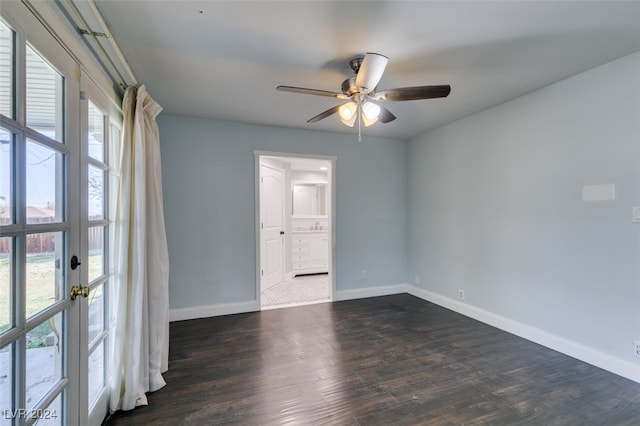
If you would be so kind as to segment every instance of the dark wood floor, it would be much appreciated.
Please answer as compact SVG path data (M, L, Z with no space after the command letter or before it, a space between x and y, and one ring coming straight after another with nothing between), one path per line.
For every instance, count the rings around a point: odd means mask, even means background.
M406 425L484 424L501 425L640 425L640 384L628 380L414 297L405 294L391 296L282 309L171 323L170 370L164 375L168 386L149 395L149 406L117 413L108 420L108 425L218 425L222 424L263 425Z

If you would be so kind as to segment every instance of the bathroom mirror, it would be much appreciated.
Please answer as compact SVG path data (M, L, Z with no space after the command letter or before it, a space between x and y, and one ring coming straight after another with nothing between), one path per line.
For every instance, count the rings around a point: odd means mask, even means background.
M326 183L296 183L292 185L293 194L292 198L293 206L292 211L294 216L326 216Z

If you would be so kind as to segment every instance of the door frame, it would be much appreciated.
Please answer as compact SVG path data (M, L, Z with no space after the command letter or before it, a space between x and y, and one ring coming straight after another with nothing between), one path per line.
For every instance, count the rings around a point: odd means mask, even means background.
M255 267L255 297L257 310L261 310L261 247L260 224L260 160L262 156L270 157L298 158L320 160L328 161L331 165L331 169L328 175L329 181L327 186L330 194L331 206L328 218L329 254L329 279L330 283L329 290L330 301L334 301L336 293L335 254L335 241L336 191L335 189L337 156L318 155L297 153L291 153L254 150L254 171L255 209L254 213L255 223L255 244L256 248Z

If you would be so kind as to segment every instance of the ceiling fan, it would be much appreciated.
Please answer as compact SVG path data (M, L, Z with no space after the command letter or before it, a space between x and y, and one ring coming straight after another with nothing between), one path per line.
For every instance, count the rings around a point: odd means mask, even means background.
M377 91L377 86L385 70L388 60L386 56L376 53L367 53L363 56L357 57L348 62L350 67L356 75L348 78L342 83L342 93L322 90L289 86L278 86L276 90L336 98L347 102L335 106L311 118L307 122L313 123L337 113L344 124L352 128L357 120L360 134L361 124L367 127L379 121L385 124L396 119L395 115L376 102L417 100L447 97L451 89L449 85L422 86L395 88Z

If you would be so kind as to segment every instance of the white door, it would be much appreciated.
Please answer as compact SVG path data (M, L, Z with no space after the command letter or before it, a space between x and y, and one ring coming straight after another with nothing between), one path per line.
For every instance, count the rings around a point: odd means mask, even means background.
M109 201L116 198L113 191L117 188L117 173L113 165L117 164L119 155L121 113L89 78L82 78L81 111L81 168L80 249L82 260L80 284L90 290L87 298L80 301L80 366L81 375L79 404L80 408L79 416L81 425L100 425L108 410L109 392L107 387L109 370L108 358L110 338L110 309L109 298L113 275L110 265L113 229L114 206Z
M284 170L260 163L260 223L261 259L261 290L263 291L274 285L283 281L284 273Z

